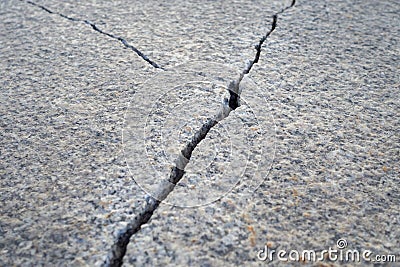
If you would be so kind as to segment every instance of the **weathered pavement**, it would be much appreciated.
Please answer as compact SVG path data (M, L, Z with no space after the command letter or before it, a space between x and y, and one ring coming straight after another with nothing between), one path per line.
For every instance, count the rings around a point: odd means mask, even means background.
M142 155L143 141L137 136L136 125L140 129L143 113L155 122L166 119L161 128L184 123L189 137L203 124L202 118L216 114L221 105L216 100L226 97L226 90L205 94L198 87L186 92L192 97L185 98L186 82L216 82L216 87L237 79L258 51L253 48L271 31L274 15L278 14L275 29L262 44L259 61L253 66L241 84L241 98L248 99L268 142L262 143L262 154L251 141L258 141L257 135L248 135L245 126L251 123L251 117L246 117L246 104L231 112L221 123L209 130L207 137L196 147L180 186L172 191L147 222L131 237L123 261L128 266L262 266L268 264L258 260L256 253L266 245L271 249L320 251L335 246L340 238L348 240L348 249L371 250L374 255L395 254L400 261L400 90L399 89L400 6L393 1L330 1L326 3L299 0L291 9L292 1L245 2L226 3L165 2L133 4L124 1L77 4L67 1L7 1L1 3L0 88L1 127L0 174L0 266L54 266L110 265L118 262L116 242L153 200L134 181L152 184L147 167L153 164L160 176L169 176L170 165L158 161L163 153L158 150L158 136L147 140L145 152L159 152ZM187 139L173 132L164 132L161 146L173 160ZM159 102L159 109L183 99L174 114L152 112L158 96L166 96ZM223 198L207 205L192 208L175 207L205 204L239 181L228 177L241 177L239 184ZM245 153L250 167L243 172L228 172L242 169L241 160L234 161ZM265 178L265 182L253 193L252 179ZM211 159L216 166L211 172L207 165ZM165 91L156 92L160 80ZM176 81L177 95L170 93ZM323 262L326 264L340 265L346 262ZM211 178L224 179L221 185ZM240 140L250 140L248 148ZM275 257L273 265L281 264Z

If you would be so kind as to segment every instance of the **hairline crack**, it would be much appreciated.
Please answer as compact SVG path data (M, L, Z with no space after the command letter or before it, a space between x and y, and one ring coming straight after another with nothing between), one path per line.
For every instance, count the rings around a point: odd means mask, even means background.
M159 69L164 70L164 69L138 49L134 46L130 44L124 38L102 30L94 23L88 20L71 17L64 14L53 11L48 8L44 6L28 0L26 3L37 7L45 11L50 14L57 15L61 17L70 21L77 22L81 22L85 24L90 26L93 30L99 33L107 36L120 42L127 48L133 51L134 52L145 61L151 65L155 68ZM25 0L20 0L23 1Z

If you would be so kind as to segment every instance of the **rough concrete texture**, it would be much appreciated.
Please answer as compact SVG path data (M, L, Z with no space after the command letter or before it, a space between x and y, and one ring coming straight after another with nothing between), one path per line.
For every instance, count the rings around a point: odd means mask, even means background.
M235 66L239 69L243 68L247 60L252 59L254 55L253 50L254 46L270 25L270 16L290 4L291 0L275 1L224 1L220 2L206 1L201 2L195 1L146 1L133 3L126 1L93 1L83 4L78 4L74 1L37 1L37 3L68 16L93 22L103 30L123 37L131 43L141 48L142 51L161 66L167 68L194 60L200 60L223 63Z
M256 55L255 47L272 26L272 16L290 5L292 1L238 2L181 2L132 4L125 1L93 1L86 3L40 1L35 4L24 1L1 2L0 69L1 130L0 161L0 266L99 266L110 261L112 246L120 234L145 205L149 198L136 183L157 184L160 177L167 176L181 148L206 119L214 115L229 96L223 87L238 76ZM257 260L257 252L265 246L275 250L321 250L335 247L339 238L347 239L349 249L371 250L373 254L395 254L400 261L400 192L399 72L400 6L393 1L335 1L323 3L297 0L295 6L278 15L276 28L263 44L259 61L241 83L243 104L212 129L194 151L186 170L187 174L154 213L150 221L131 237L123 263L128 266L263 266L268 263ZM105 32L124 39L165 70L155 68L115 38L110 38ZM358 265L354 263L326 261L320 262L292 262L293 265ZM213 200L237 182L237 186L220 200L199 207L184 208ZM275 259L270 265L288 265ZM265 182L254 192L263 177Z
M257 262L257 252L266 245L275 250L284 249L314 249L318 251L334 247L338 238L345 238L350 249L369 249L375 254L399 254L400 233L398 229L400 209L399 180L399 30L398 5L388 2L373 3L366 1L330 1L321 5L310 1L299 1L294 8L279 16L277 28L264 46L259 64L255 65L249 76L263 89L270 107L264 112L273 114L276 125L276 150L274 163L266 181L252 198L245 198L239 193L234 192L213 205L191 210L161 206L156 212L150 224L132 238L125 261L132 265L173 265L177 262L183 265L204 266L238 266L265 265L265 262ZM254 92L243 90L243 97Z
M133 183L128 175L122 152L121 137L124 111L129 98L133 95L136 81L130 77L149 77L155 70L133 54L116 47L115 42L77 23L67 22L62 18L48 14L23 2L15 1L1 6L1 90L0 94L1 104L1 177L0 266L23 265L94 265L103 262L118 225L125 221L128 213L118 211L138 205L137 201L143 193Z

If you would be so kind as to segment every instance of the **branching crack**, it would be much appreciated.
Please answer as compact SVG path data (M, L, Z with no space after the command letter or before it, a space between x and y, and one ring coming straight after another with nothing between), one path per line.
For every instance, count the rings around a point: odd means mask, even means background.
M230 95L221 105L221 108L214 118L208 119L194 135L182 150L173 167L167 180L162 180L158 186L158 189L154 196L147 195L143 207L134 218L118 235L114 244L112 244L111 250L102 266L121 266L131 237L140 230L142 225L146 224L160 204L174 189L177 183L181 180L185 173L184 169L189 162L193 152L199 143L206 137L210 130L222 120L229 116L231 112L240 106L240 93L241 95L240 83L246 74L250 72L252 68L259 60L263 44L275 29L277 25L278 16L295 5L296 0L292 0L291 4L273 15L270 29L259 41L255 47L256 51L255 57L246 67L242 72L237 80L230 83L227 89ZM130 49L155 68L164 69L157 64L135 47L127 42L124 38L115 35L102 30L94 23L87 20L71 17L51 10L44 6L28 0L27 3L43 10L50 14L54 14L73 22L81 22L91 27L94 31L119 41L126 47Z
M171 170L168 180L162 180L158 186L158 189L154 196L147 195L145 204L143 208L118 236L116 241L112 246L110 253L103 265L106 266L121 266L131 237L140 230L142 225L147 223L161 202L173 191L175 186L182 178L185 172L184 170L190 159L194 150L197 146L207 135L210 130L222 120L229 116L231 112L240 106L240 98L241 90L239 85L245 75L249 73L254 64L258 63L263 45L266 40L277 27L278 16L295 5L296 0L292 0L291 4L272 16L272 21L270 30L261 38L255 48L256 52L255 57L242 72L237 80L230 83L228 89L230 94L229 99L225 99L221 106L220 111L211 119L204 123L198 131L193 135L191 139L181 151L181 153L175 162L175 166Z
M47 13L57 15L70 21L77 22L81 22L85 24L90 26L93 30L101 34L102 34L119 41L120 42L127 48L133 51L134 52L144 60L155 68L162 69L164 69L158 65L158 64L151 60L151 59L138 49L132 45L128 43L125 39L119 36L106 32L102 30L94 23L87 20L80 19L68 16L51 10L44 6L38 4L34 2L28 0L27 3L31 5L35 6L47 12Z

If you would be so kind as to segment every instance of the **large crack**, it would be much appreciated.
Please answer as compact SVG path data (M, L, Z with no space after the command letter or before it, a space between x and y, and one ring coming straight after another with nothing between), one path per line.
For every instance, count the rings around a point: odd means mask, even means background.
M133 51L134 52L144 60L155 68L162 69L164 69L157 64L157 63L153 61L147 56L133 45L129 44L127 40L121 37L107 32L100 29L95 23L91 22L88 20L80 19L72 17L53 11L48 8L44 6L28 0L27 3L31 5L35 6L47 12L47 13L57 15L61 17L70 21L77 22L81 22L85 24L90 26L93 30L99 33L119 41L120 42L127 48Z
M162 180L158 186L158 189L153 196L147 195L145 201L144 207L128 224L123 231L118 234L116 242L112 245L111 250L103 266L117 267L123 265L123 258L125 254L131 237L140 230L142 225L147 223L150 219L155 211L163 200L173 191L177 183L181 180L185 173L184 169L189 162L193 152L197 146L207 135L210 130L222 120L229 116L231 112L240 106L240 84L245 75L249 73L253 67L259 60L263 44L275 29L277 25L278 15L295 6L296 0L292 0L291 4L273 15L270 29L259 41L255 48L256 50L255 58L251 61L242 72L237 80L230 83L228 89L230 94L229 99L224 100L218 113L212 119L208 119L194 135L182 150L175 162L175 166L171 170L168 180Z
M210 130L222 120L229 116L230 113L240 106L240 84L245 75L249 73L253 67L259 60L263 44L276 28L278 19L278 15L295 6L296 0L292 0L291 4L273 15L270 29L259 41L255 47L256 51L255 57L244 69L237 80L232 82L228 85L229 99L224 100L218 113L212 119L208 119L194 135L182 150L173 167L167 180L162 180L158 186L158 189L153 196L147 195L142 209L137 214L118 235L103 265L112 267L121 266L131 237L140 230L142 225L146 224L160 204L174 189L177 183L181 180L185 173L184 169L189 162L193 152L198 145L207 135ZM89 21L68 16L53 11L44 6L38 4L28 0L27 3L40 8L50 14L54 14L71 21L78 22L83 22L97 32L117 40L122 43L125 47L130 49L155 68L164 69L150 59L134 46L129 44L124 38L118 36L99 29L97 25Z

